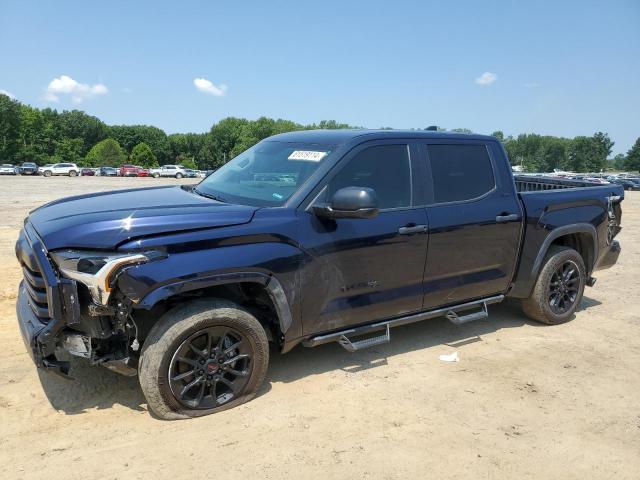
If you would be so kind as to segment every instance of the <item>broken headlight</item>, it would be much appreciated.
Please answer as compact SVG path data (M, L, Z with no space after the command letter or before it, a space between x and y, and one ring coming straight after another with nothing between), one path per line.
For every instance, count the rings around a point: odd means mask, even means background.
M49 253L63 277L75 280L87 286L92 298L97 304L107 305L111 291L112 283L120 272L126 267L142 264L159 258L163 258L167 255L157 251L143 252L113 253L105 252L74 250L65 250Z

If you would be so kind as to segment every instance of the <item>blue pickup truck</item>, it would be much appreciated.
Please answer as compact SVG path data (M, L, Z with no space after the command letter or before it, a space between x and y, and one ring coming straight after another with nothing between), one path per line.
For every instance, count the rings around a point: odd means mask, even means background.
M492 137L427 131L295 131L267 138L241 154L195 186L162 186L83 195L54 201L29 213L15 250L24 274L16 306L24 341L37 367L68 376L69 354L127 375L137 375L151 410L164 419L192 417L216 412L252 399L266 377L270 347L283 353L300 344L311 347L335 341L350 352L390 341L390 327L442 316L457 325L488 318L487 307L509 297L520 298L527 317L551 325L572 319L586 287L594 285L594 271L614 265L618 256L623 186L599 185L531 176L514 177L502 143Z

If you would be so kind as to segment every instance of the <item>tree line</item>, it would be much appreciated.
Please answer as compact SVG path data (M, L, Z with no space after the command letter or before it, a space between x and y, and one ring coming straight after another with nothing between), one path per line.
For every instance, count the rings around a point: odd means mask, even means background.
M316 129L358 128L329 119L316 124L304 125L288 120L263 117L256 120L228 117L213 125L208 132L167 134L160 128L144 125L107 125L96 117L77 110L59 112L50 108L38 109L0 94L0 163L34 162L40 164L67 162L89 167L116 166L127 163L148 167L166 164L181 164L189 168L214 169L264 138L276 134L295 130ZM635 170L640 170L640 137L626 156L620 155L608 161L614 143L606 133L598 132L591 137L580 136L573 139L532 134L505 137L501 131L492 133L502 141L513 165L521 165L528 171L551 171L556 168L580 172L595 172L609 168ZM452 129L459 132L471 132L466 129Z

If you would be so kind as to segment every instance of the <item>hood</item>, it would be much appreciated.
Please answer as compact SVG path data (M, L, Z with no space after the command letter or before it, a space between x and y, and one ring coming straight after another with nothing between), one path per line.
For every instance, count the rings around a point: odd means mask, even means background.
M257 207L227 204L203 197L180 188L172 186L145 188L99 193L65 198L45 205L31 212L28 220L39 234L48 250L63 248L112 249L123 242L139 237L182 231L237 225L250 222Z

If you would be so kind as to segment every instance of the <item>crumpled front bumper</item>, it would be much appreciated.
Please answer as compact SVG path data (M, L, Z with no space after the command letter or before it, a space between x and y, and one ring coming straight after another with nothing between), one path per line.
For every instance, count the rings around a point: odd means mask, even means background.
M29 294L28 294L23 280L20 284L16 307L16 312L22 338L29 353L32 359L37 366L42 366L42 356L37 344L37 338L39 334L46 326L33 312L28 302Z
M16 245L16 255L23 268L24 280L20 283L16 307L18 322L23 340L32 359L37 367L47 369L66 374L68 370L68 364L56 360L55 354L61 330L68 324L77 323L79 312L77 308L71 308L78 297L76 282L58 277L48 259L46 249L33 227L27 222L21 232Z

